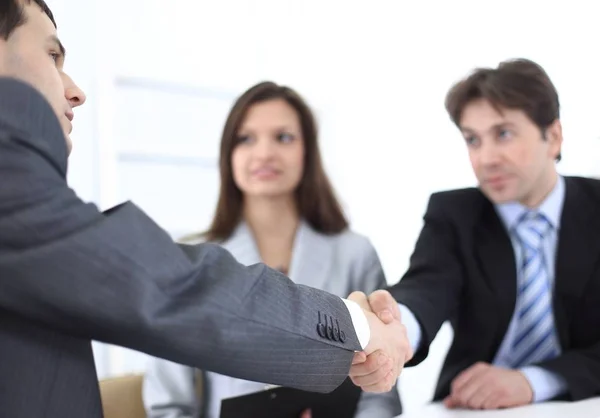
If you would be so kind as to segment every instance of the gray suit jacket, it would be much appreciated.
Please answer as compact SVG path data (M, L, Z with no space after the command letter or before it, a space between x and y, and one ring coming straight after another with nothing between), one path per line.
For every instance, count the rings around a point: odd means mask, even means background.
M83 203L66 184L67 148L57 119L49 105L38 92L23 83L8 79L0 79L0 357L0 403L3 416L14 418L47 417L98 417L102 415L90 340L97 340L126 347L180 363L237 377L323 392L333 390L347 377L354 351L361 349L348 311L341 299L326 292L295 284L283 275L262 265L244 266L218 245L179 246L158 226L133 204L126 203L101 214L94 205ZM317 331L318 313L337 319L346 340L334 341L321 337ZM290 361L290 351L296 353L295 361Z
M296 283L320 288L344 298L353 291L358 290L368 293L386 286L385 276L379 259L375 249L367 238L349 231L329 236L319 233L303 222L296 233L289 275ZM149 363L144 384L144 401L149 418L194 418L206 415L207 410L216 411L214 401L220 403L221 399L263 390L264 384L227 377L209 372L204 374L204 399L198 399L195 381L198 375L193 368L154 357ZM356 418L390 418L401 414L401 406L398 391L394 390L385 394L362 393ZM260 262L260 255L251 232L245 223L241 223L230 238L221 244L242 264L250 265Z

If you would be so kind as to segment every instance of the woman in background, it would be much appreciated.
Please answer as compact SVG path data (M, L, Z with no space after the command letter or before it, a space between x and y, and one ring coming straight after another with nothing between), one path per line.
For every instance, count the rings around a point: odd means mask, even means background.
M282 271L297 283L323 289L343 297L356 290L369 294L387 284L377 253L368 239L349 230L347 221L323 168L317 141L317 129L313 114L302 98L291 89L271 82L265 82L252 87L235 102L225 125L220 146L220 193L214 218L208 232L193 238L219 243L241 263L248 265L262 263ZM266 385L208 372L200 372L188 367L160 359L151 359L144 383L144 401L149 418L177 418L192 417L219 418L221 400L264 390ZM397 389L385 394L361 393L355 418L390 418L402 413ZM302 417L310 417L310 412L306 411ZM203 389L198 391L199 378Z

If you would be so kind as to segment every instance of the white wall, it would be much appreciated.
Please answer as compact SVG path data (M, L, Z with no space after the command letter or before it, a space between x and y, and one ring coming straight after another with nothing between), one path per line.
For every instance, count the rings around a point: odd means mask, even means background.
M214 206L217 188L216 163L218 136L232 98L263 78L286 83L300 91L316 109L321 123L321 143L326 166L350 216L355 229L370 236L379 251L390 283L396 282L407 267L429 193L436 190L474 185L463 144L444 111L443 102L448 86L475 66L492 65L505 58L523 56L536 60L548 70L561 94L565 142L560 171L565 174L600 175L598 160L600 73L600 53L596 53L600 29L595 20L598 6L591 2L527 1L482 2L473 0L401 2L394 0L345 1L337 0L169 0L49 0L59 24L59 34L69 50L67 68L88 93L89 103L77 112L69 180L81 196L105 207L131 197L173 234L205 228ZM444 327L426 363L406 372L400 382L407 411L428 400L452 332ZM143 370L145 357L127 350L96 345L99 377L135 370Z

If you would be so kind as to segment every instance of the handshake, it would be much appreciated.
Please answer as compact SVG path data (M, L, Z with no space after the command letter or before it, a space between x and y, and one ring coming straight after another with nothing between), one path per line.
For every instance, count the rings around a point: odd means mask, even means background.
M351 379L355 385L361 387L363 391L377 393L388 392L393 389L405 363L412 358L413 352L408 340L406 328L401 321L400 311L396 301L388 291L378 290L367 296L361 292L353 292L347 299L358 303L366 315L370 330L370 340L364 351L355 354L349 374Z

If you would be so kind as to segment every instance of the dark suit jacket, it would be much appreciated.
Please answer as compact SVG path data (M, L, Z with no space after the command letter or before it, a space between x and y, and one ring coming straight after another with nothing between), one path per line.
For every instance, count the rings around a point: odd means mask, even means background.
M396 299L410 309L422 326L423 334L422 344L410 365L419 364L427 355L429 347L444 321L450 320L454 330L454 339L443 366L435 394L436 401L448 395L451 381L462 371L478 361L492 363L505 335L515 308L516 298L516 263L509 235L490 201L477 189L466 189L432 194L424 219L424 226L417 241L407 273L391 290ZM568 399L579 400L600 394L600 181L581 178L566 178L566 193L558 238L555 285L553 304L556 324L563 352L562 356L537 365L563 376L568 384Z
M260 264L245 267L218 245L179 246L160 228L131 202L101 214L94 205L84 204L66 184L67 151L63 133L48 103L33 88L14 80L0 79L0 398L1 415L13 418L49 417L98 417L102 415L91 347L91 339L119 345L184 364L232 376L315 391L331 391L347 377L354 351L361 349L348 311L341 299L326 292L296 285L283 275ZM321 337L317 329L319 315L337 320L340 329ZM330 336L344 334L343 342Z

